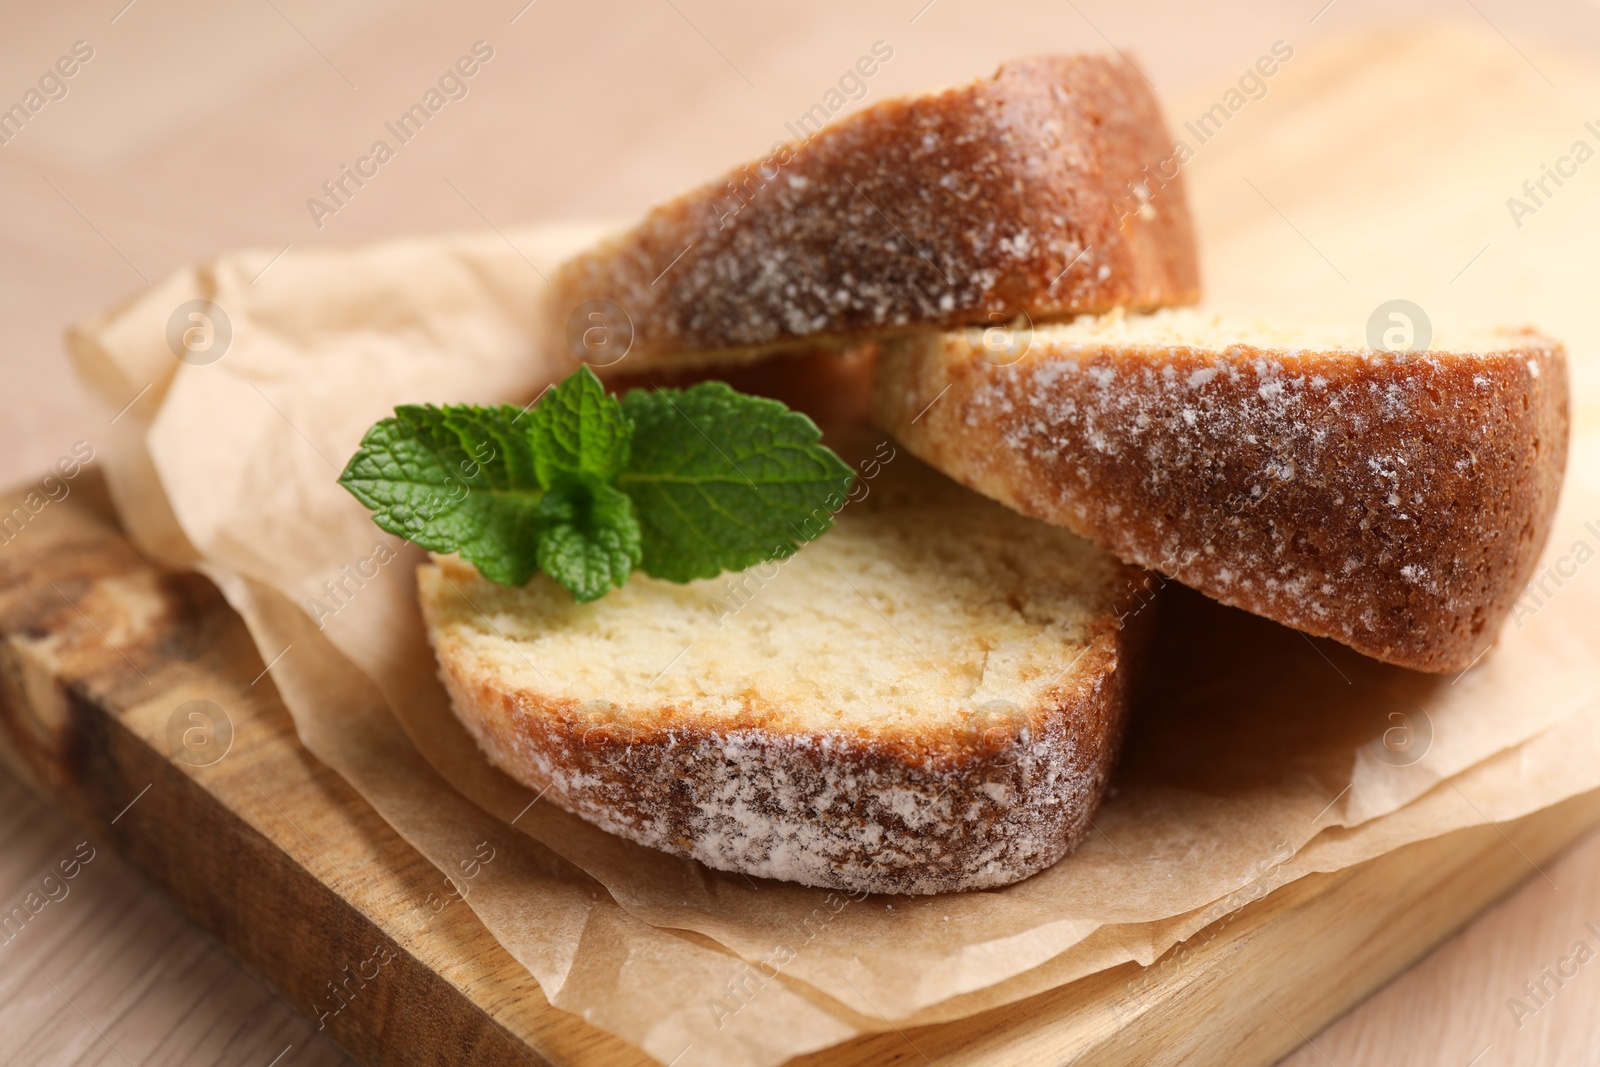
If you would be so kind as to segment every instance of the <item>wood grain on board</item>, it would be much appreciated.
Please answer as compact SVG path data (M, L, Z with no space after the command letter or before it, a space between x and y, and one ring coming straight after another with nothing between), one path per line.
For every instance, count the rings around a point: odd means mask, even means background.
M0 940L0 1063L19 1065L92 1064L115 1067L126 1062L174 1067L213 1067L219 1063L263 1067L281 1053L280 1067L339 1067L353 1063L336 1045L317 1034L315 1025L245 972L219 944L197 935L192 925L118 856L54 809L54 802L30 795L8 775L0 775L0 843L10 868L0 890L0 919L13 918ZM13 908L27 909L30 918L18 922Z
M96 475L84 474L64 502L50 504L24 527L0 560L0 754L23 781L53 799L100 844L117 851L282 995L362 1061L373 1062L514 1064L525 1061L524 1043L534 1041L556 1062L576 1062L600 1048L616 1063L649 1062L618 1041L547 1007L537 985L460 903L436 911L428 902L441 899L444 879L337 776L303 750L243 625L204 577L156 571L118 534Z

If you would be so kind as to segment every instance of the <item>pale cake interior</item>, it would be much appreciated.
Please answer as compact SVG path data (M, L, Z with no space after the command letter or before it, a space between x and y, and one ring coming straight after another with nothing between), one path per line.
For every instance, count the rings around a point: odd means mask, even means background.
M806 733L837 731L864 736L913 733L986 717L1022 714L1046 701L1053 687L1072 685L1072 669L1098 626L1103 629L1120 598L1136 597L1127 569L1106 553L1065 530L1017 514L951 482L885 441L839 513L834 528L787 560L684 585L636 574L598 601L580 605L542 574L519 589L494 585L453 556L419 569L420 598L437 648L447 649L457 670L503 691L587 704L642 723L683 717L705 727L748 725Z

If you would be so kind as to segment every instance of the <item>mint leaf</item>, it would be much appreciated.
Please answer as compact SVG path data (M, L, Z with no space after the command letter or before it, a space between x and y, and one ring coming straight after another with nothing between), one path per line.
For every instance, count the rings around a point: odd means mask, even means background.
M545 392L528 416L527 426L532 436L533 456L539 483L549 490L565 477L573 476L609 485L627 464L632 427L618 400L608 394L592 370L585 366Z
M537 552L538 567L564 587L581 603L598 599L615 586L621 586L641 557L641 532L628 497L610 486L573 481L549 492L538 508L539 530Z
M624 396L621 407L634 423L631 459L615 485L631 498L642 534L642 569L654 576L682 583L788 556L832 525L832 512L843 504L853 477L849 468L820 442L820 432L810 419L774 400L741 394L719 381L681 389L636 390Z
M338 481L371 510L377 526L434 552L458 552L492 581L518 586L529 580L537 568L537 511L546 494L536 474L536 453L520 408L508 405L494 407L413 405L396 408L396 415L371 427Z
M372 511L376 525L434 552L458 553L492 582L520 586L542 570L581 602L593 601L624 582L636 566L657 577L683 582L789 555L829 528L854 478L849 468L822 444L814 422L776 401L739 394L723 383L705 383L686 390L634 391L618 402L586 366L548 391L531 410L508 406L404 406L369 430L338 481Z

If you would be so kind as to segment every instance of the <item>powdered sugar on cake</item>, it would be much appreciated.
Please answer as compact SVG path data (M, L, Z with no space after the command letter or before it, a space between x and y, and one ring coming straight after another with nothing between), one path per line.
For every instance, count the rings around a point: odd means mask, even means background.
M1023 512L1071 528L1128 560L1163 572L1216 598L1395 662L1431 670L1459 669L1484 649L1519 590L1547 533L1564 462L1566 431L1565 358L1560 346L1524 331L1476 349L1393 354L1334 342L1317 346L1302 331L1234 330L1199 312L1173 311L1036 327L1028 355L1009 365L992 364L959 333L896 341L880 363L876 418L916 454L960 481Z
M994 77L942 93L885 102L837 121L811 137L655 209L637 228L563 266L552 291L557 325L588 300L609 300L626 310L633 326L632 366L668 356L698 362L808 340L840 342L921 325L993 324L1026 313L1040 319L1124 305L1148 307L1193 301L1199 293L1194 248L1180 177L1165 186L1149 211L1132 211L1126 201L1172 145L1142 74L1118 57L1078 56L1022 60L1004 65Z
M840 732L797 734L760 729L708 730L689 724L613 743L594 744L583 722L539 692L486 686L444 632L434 629L444 680L458 715L493 763L555 803L612 833L725 870L850 891L923 894L997 887L1012 883L1053 864L1077 844L1104 788L1121 731L1124 673L1115 670L1115 638L1102 637L1100 650L1061 680L1055 706L1037 716L1037 724L1004 741L961 752L932 735L925 746L864 741Z

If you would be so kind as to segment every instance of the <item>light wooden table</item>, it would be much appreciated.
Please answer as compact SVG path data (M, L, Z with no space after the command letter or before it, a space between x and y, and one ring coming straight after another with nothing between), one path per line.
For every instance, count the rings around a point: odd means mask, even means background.
M103 440L106 414L90 407L61 356L61 328L185 263L243 244L278 249L571 217L628 215L735 162L760 153L878 39L891 43L895 56L869 84L869 100L972 77L1017 53L1103 48L1108 38L1136 54L1169 100L1230 78L1279 37L1300 47L1397 17L1395 4L1308 0L1290 6L1249 0L1221 13L1190 4L900 2L864 7L835 2L759 8L711 0L639 0L633 3L507 0L441 5L252 0L233 5L114 0L14 11L0 40L0 107L20 100L63 55L93 53L0 151L4 419L0 421L0 483L33 478L78 442ZM285 1067L346 1061L104 851L17 941L0 948L0 1064L231 1064ZM1567 1064L1600 1062L1600 962L1584 965L1538 1013L1514 1025L1506 1002L1583 940L1599 948L1600 839L1591 839L1295 1055L1290 1064ZM1600 5L1444 0L1405 5L1405 17L1442 15L1519 51L1559 48L1600 57ZM494 50L461 99L453 101L319 229L305 205L478 40ZM0 778L0 905L8 909L83 838L12 783Z

